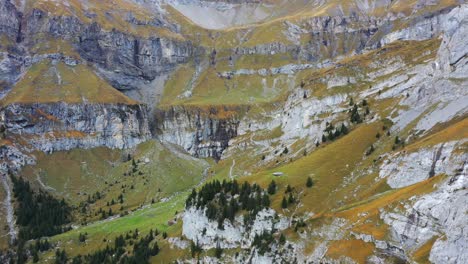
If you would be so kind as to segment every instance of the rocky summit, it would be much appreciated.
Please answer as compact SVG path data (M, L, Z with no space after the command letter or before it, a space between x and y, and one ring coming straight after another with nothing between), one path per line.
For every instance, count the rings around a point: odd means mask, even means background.
M320 263L427 263L468 264L468 2L461 0L41 0L0 0L0 263Z

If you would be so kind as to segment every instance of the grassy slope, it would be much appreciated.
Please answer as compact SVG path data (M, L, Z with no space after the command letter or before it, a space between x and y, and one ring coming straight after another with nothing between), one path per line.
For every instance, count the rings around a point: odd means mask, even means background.
M105 239L112 243L114 238L120 234L137 229L144 234L155 228L161 232L168 232L169 235L176 233L180 225L169 226L168 220L173 218L178 210L179 213L184 207L185 199L188 194L186 191L175 196L170 200L166 202L157 203L146 208L135 212L128 216L123 217L111 220L107 220L96 222L87 226L58 235L52 238L52 241L67 245L64 248L73 256L79 254L86 254L94 251L98 248L104 248L108 241L103 241ZM80 233L87 233L89 238L85 243L79 243L78 237Z
M245 55L236 60L233 66L227 66L227 60L221 59L215 66L211 66L196 77L194 66L190 64L182 66L173 74L166 84L161 103L163 107L182 104L198 106L230 104L245 105L271 104L277 101L283 101L289 91L300 85L304 81L304 88L311 90L312 95L320 98L336 94L345 93L350 94L367 89L382 80L376 80L374 84L368 80L367 74L380 70L375 65L379 63L387 63L397 58L409 66L423 63L434 58L435 52L440 44L440 40L436 39L422 41L400 41L377 50L345 58L337 62L340 67L335 66L319 69L310 69L302 71L293 76L283 75L275 75L261 76L257 74L235 76L230 79L225 79L218 76L218 72L243 69L257 69L283 66L293 62L292 58L280 54L272 56L254 55L256 56ZM356 83L328 89L327 82L331 77L352 76L356 79ZM182 95L191 89L192 94L188 98ZM392 76L385 76L381 78L389 78Z
M13 103L22 103L26 104L35 103L52 103L57 102L80 103L88 102L93 103L110 103L137 104L137 102L124 95L112 87L106 82L99 77L86 65L69 66L61 62L54 65L51 61L43 61L32 66L7 96L0 101L0 104L5 105Z
M376 175L365 175L354 183L354 187L371 178L373 182L369 185L376 188L373 192L369 192L358 200L354 202L338 203L344 195L349 195L349 190L340 186L350 172L358 170L364 164L359 161L362 156L356 153L366 150L363 146L374 141L373 134L381 127L380 122L368 125L363 125L355 129L348 135L290 164L261 173L239 179L266 185L272 179L271 172L276 171L284 171L286 175L275 179L279 184L280 188L278 193L273 198L273 207L280 212L287 214L291 213L279 208L279 203L282 198L285 185L290 183L297 191L304 190L304 194L301 198L302 208L297 212L306 212L311 211L317 213L308 224L313 228L317 228L337 217L349 220L352 226L345 226L346 230L372 235L377 239L385 239L389 233L387 227L379 218L379 209L384 208L388 209L398 207L399 203L417 195L421 195L432 191L435 185L446 178L441 175L411 186L391 191L387 188L377 188L382 184L373 180ZM98 222L58 236L54 237L54 241L67 242L67 249L84 253L89 252L92 248L105 246L103 238L111 238L119 233L137 228L143 232L155 227L161 230L167 230L171 236L180 236L180 224L169 227L166 221L172 218L175 212L182 210L184 199L188 193L181 193L168 202L156 204L125 217L107 222ZM345 255L362 264L373 251L373 246L358 240L336 240L331 243L327 253L327 257L336 258ZM448 135L455 129L462 131L466 130L466 120L462 120L434 134L430 138L436 137L443 134L446 141L458 138L459 133L455 133L453 137ZM166 242L162 241L163 248L168 253L153 259L153 264L163 260L170 261L181 256L187 256L188 251L170 249ZM87 244L81 244L77 241L79 232L87 232L91 238ZM305 188L306 175L313 175L315 186L309 190ZM423 248L415 253L415 258L425 253ZM426 140L424 139L406 147L409 149ZM227 178L225 174L218 172L217 178ZM294 234L287 232L289 239L294 239ZM389 137L386 141L391 141L394 137ZM223 168L229 168L230 164L226 164ZM355 250L355 246L359 246L360 250ZM330 160L331 155L336 158Z
M351 172L356 172L372 163L373 158L383 152L389 152L385 143L393 141L393 136L381 140L375 154L360 162L367 145L375 142L375 133L381 129L381 123L377 122L367 125L360 125L349 134L332 143L323 146L318 150L292 163L246 177L242 177L237 180L255 182L266 185L274 178L279 184L279 191L273 198L273 207L280 212L287 215L292 212L280 209L279 205L286 184L293 186L298 192L303 190L305 194L301 198L302 207L297 212L307 212L311 211L317 213L308 223L311 228L317 228L335 218L343 218L349 221L353 226L344 226L346 234L349 230L360 233L373 235L377 239L385 239L388 235L388 227L380 220L379 210L383 208L389 209L398 207L400 203L416 195L421 195L432 191L439 182L446 178L441 175L408 187L392 190L386 187L380 182L375 181L376 174L365 174L352 183L351 187L341 185ZM73 252L87 253L98 247L104 247L103 238L110 239L119 234L136 228L145 232L152 228L167 230L170 236L179 236L181 231L180 222L173 226L168 226L167 221L172 218L175 212L183 210L183 202L188 193L182 192L168 202L158 203L119 219L103 222L98 222L57 236L52 239L66 244L65 248ZM374 249L372 244L365 243L360 240L349 240L345 239L332 241L327 252L328 257L337 259L341 256L347 256L360 263L365 263L366 258L371 255ZM462 120L451 125L407 146L408 151L414 147L431 140L431 144L435 144L440 140L447 141L459 139L465 132L468 125L466 119ZM165 253L152 259L152 263L169 262L179 257L188 257L189 251L170 248L166 241L161 241L162 248ZM231 163L227 162L215 166L214 177L220 179L228 178L228 173ZM351 190L362 184L368 186L368 191L361 193L354 199L345 200L343 196L350 195ZM90 238L86 244L79 244L78 239L78 233L88 232ZM305 189L305 180L308 175L312 175L315 183L314 187L310 189ZM427 251L424 247L414 253L415 259L424 258ZM286 172L284 177L274 177L270 174L275 171ZM297 239L294 233L287 231L288 239ZM305 247L308 251L312 250L314 242Z
M111 150L104 148L99 148L88 150L77 149L65 152L58 152L48 155L41 153L36 153L37 165L25 167L22 174L37 186L46 187L51 193L65 198L72 204L76 206L87 200L88 195L92 195L98 190L104 197L93 204L86 217L79 215L78 219L89 221L99 219L93 214L101 208L106 211L110 208L116 213L120 212L121 206L125 212L149 203L171 195L175 193L189 189L201 181L207 163L182 154L176 155L157 141L149 141L139 145L131 154L138 164L138 172L133 176L123 176L132 170L132 161L122 161L127 159L127 151ZM120 204L117 199L121 193L124 197L124 203ZM113 199L116 203L115 205L107 206ZM145 159L149 159L149 163L144 163Z
M275 171L283 171L286 175L281 179L275 178L283 189L287 183L305 191L302 199L304 206L301 211L322 212L325 218L342 217L355 220L359 212L375 211L386 204L405 199L416 193L425 193L439 178L397 191L387 192L388 188L381 182L373 182L375 175L371 174L357 180L355 184L347 189L340 189L340 185L350 173L370 165L377 153L362 163L361 159L366 148L375 141L375 133L380 130L382 124L378 122L368 125L362 125L346 136L333 143L323 146L318 150L292 163L274 169L263 171L242 179L256 182L266 185L274 177L270 174ZM41 158L37 167L26 170L26 174L34 180L39 173L42 180L71 198L86 199L76 193L80 190L77 186L88 184L91 190L105 188L116 197L120 188L102 185L102 175L111 175L108 179L130 182L120 176L131 164L121 163L112 168L109 163L119 163L122 154L103 153L97 152L78 151L66 154L61 153L47 161ZM68 250L84 253L104 245L102 238L111 238L118 233L137 228L145 231L154 226L161 230L167 230L175 234L181 231L179 226L168 227L167 222L177 210L182 210L185 193L181 193L169 202L159 203L125 217L107 222L99 222L58 236L53 239L65 243ZM217 79L215 70L211 69L202 75L195 87L193 99L181 103L205 105L214 104L232 104L270 102L277 97L264 96L261 92L260 80L255 78L237 78L227 83ZM146 192L154 191L154 186L163 186L168 194L177 190L174 186L185 179L174 180L174 176L184 175L185 167L177 171L168 173L166 180L148 182L147 187L140 182L136 187L135 201L131 206L136 207L143 201L148 201ZM336 241L327 254L332 257L337 257L336 252L345 252L354 259L360 262L369 254L369 245L354 241ZM178 87L165 93L166 104L180 103L175 98L186 88L187 76L193 74L192 69L185 68L172 79L169 88ZM279 30L266 30L270 24L264 24L248 34L249 40L242 42L249 46L274 39ZM232 46L244 29L237 29L220 33L218 40L213 41L208 38L201 41L206 45ZM356 230L370 232L377 237L384 237L387 229L373 216L368 217L373 222L355 226ZM290 60L286 58L279 58L273 61L263 58L249 60L244 58L237 63L236 68L245 68L253 61L266 66L279 65ZM368 185L370 191L363 194L361 203L354 203L354 199L344 200L346 193L360 184ZM217 168L218 178L227 177L231 163L224 160ZM459 136L459 132L442 131L443 136L428 139L431 143L450 138L454 135ZM14 100L36 100L27 89L17 93ZM79 232L88 232L91 238L88 244L80 246L77 240ZM304 189L305 180L308 175L312 176L316 184L313 189ZM377 154L388 150L390 139L385 139ZM327 94L326 90L312 86L316 96ZM277 210L282 197L282 193L275 196L273 205ZM158 168L158 162L144 172L152 175ZM65 169L72 171L67 181L61 178ZM73 92L72 100L79 100L80 93ZM108 196L97 206L104 207L105 201L113 197ZM354 252L353 248L357 245L361 246L362 251ZM186 186L193 186L200 178L196 178ZM161 158L170 154L166 153L154 159L161 162ZM228 69L226 65L219 65L219 70ZM347 87L344 92L352 91L356 87ZM103 154L106 162L97 161ZM79 163L86 160L86 169ZM162 160L174 165L174 160ZM313 71L303 75L314 75ZM304 13L300 15L306 17L310 15ZM463 130L466 136L466 123ZM338 201L347 201L339 205ZM410 49L408 54L416 50ZM400 10L406 10L395 5ZM401 49L394 52L401 53ZM145 151L156 147L152 146Z
M121 191L120 186L133 184L135 188L124 193L124 210L137 210L129 215L111 220L100 220L90 224L54 237L50 240L58 243L72 256L89 253L106 246L108 241L112 245L114 237L122 233L137 229L143 233L147 233L150 229L168 232L169 236L178 235L180 231L180 223L172 226L167 223L176 213L183 210L186 198L191 187L197 185L202 179L203 172L208 164L204 161L195 159L182 153L176 155L157 141L151 141L141 144L131 153L135 160L143 160L148 157L151 162L147 164L139 163L139 167L144 176L122 176L131 166L131 162L120 161L127 157L127 153L122 151L99 148L88 150L75 150L47 155L36 153L38 165L26 167L23 175L38 187L39 183L37 179L38 175L44 184L55 189L55 191L48 189L54 194L65 198L74 205L86 200L87 194L100 190L104 197L92 206L94 212L99 208L108 209L105 203L113 199L117 200L117 196ZM48 262L53 261L53 252L48 252L41 255L41 260ZM168 196L172 197L167 201L149 204L151 197L163 198ZM77 236L81 233L88 233L87 243L80 243ZM116 213L121 205L117 202L117 206L110 206ZM168 247L167 241L160 241L162 248ZM106 182L113 184L116 180L120 183L112 186ZM142 204L147 204L142 209L138 210ZM179 254L177 250L170 254Z
M37 1L27 1L26 12L30 12L35 9L39 9L56 16L73 16L79 19L82 23L89 24L96 22L105 30L110 31L114 29L131 34L144 37L159 36L165 37L178 40L185 40L182 36L163 27L157 27L149 25L136 25L127 21L128 15L131 12L134 17L140 21L148 23L156 18L152 11L131 1L123 0L97 0L85 2L78 0L54 1L41 0ZM95 14L96 16L92 18L86 14Z

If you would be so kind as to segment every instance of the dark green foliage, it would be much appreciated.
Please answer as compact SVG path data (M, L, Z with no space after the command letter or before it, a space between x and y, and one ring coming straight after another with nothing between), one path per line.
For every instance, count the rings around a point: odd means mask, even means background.
M191 243L191 254L193 258L194 258L199 255L202 251L202 249L198 242L198 240L195 244L192 240Z
M295 232L298 232L299 229L305 227L306 227L306 223L301 219L295 223L295 229L294 227Z
M324 133L322 136L322 143L324 143L328 140L327 139L325 135Z
M37 239L34 244L34 249L37 251L43 252L48 250L52 247L48 240L47 239L41 240L42 239Z
M268 194L272 195L276 193L276 190L277 186L275 181L273 179L272 181L269 185L267 190Z
M220 246L218 242L215 249L215 257L219 259L220 258L221 258L223 251L223 250Z
M332 141L340 137L340 136L348 134L348 129L344 123L342 123L341 127L334 128L333 124L327 122L327 125L323 133L322 138L322 142L326 142L327 140Z
M67 255L66 254L65 250L61 250L61 252L58 248L57 251L55 253L55 264L66 264L68 259Z
M96 264L107 263L137 264L141 263L144 264L149 263L150 256L156 256L161 251L157 242L152 243L154 236L152 232L134 243L132 239L136 239L135 233L139 234L136 229L132 237L128 232L125 237L122 234L115 238L114 243L114 247L107 246L103 249L97 251L84 257L80 256L75 257L72 262L77 264L84 263ZM127 254L126 244L133 244L132 250ZM125 240L130 240L129 243Z
M115 248L119 248L124 247L126 246L126 242L123 236L124 235L121 235L119 236L115 239L114 244Z
M160 250L159 246L157 242L156 241L153 245L151 252L152 257L153 256L157 256L155 255L159 254Z
M396 135L395 139L394 144L397 145L401 143L401 141L398 135L397 137Z
M290 193L288 199L288 204L292 204L295 203L296 200L295 199L293 195L291 194L293 193Z
M341 134L345 135L348 134L349 130L348 132L348 129L344 123L342 123L341 130Z
M285 209L288 207L288 202L285 197L283 197L281 205L282 208Z
M274 238L272 234L273 233L267 232L269 231L264 231L262 234L258 235L256 234L253 241L252 246L257 248L260 255L263 255L270 250L270 244L274 242Z
M281 244L285 244L286 243L286 239L284 235L284 234L281 233L279 240L280 245Z
M310 188L311 187L313 186L313 181L311 177L309 176L307 179L306 183L306 187Z
M350 113L350 119L352 123L361 123L362 121L361 117L358 110L358 106L356 105L355 104Z
M79 236L79 242L84 243L86 240L86 234L84 234L80 233Z
M31 251L32 259L33 263L37 263L39 260L38 252L36 251Z
M40 191L36 193L32 190L28 182L22 179L11 176L14 195L19 205L15 208L16 222L19 227L19 239L26 240L47 236L52 236L68 229L62 225L68 224L71 219L71 208L66 204L64 200L58 200L46 192Z
M394 145L392 146L392 150L394 150L398 148L400 146L404 146L404 141L403 141L398 137L400 136L396 136L394 141Z
M258 212L270 206L270 201L269 197L259 185L255 184L251 185L246 182L241 186L235 181L222 181L224 182L215 181L205 184L199 192L193 189L186 202L186 208L195 207L198 209L206 209L205 214L209 220L217 220L219 229L223 228L224 219L234 220L236 214L242 210L246 212L246 216L244 219L247 226L254 221ZM272 182L268 189L270 193L275 191L276 187L276 183Z
M39 257L38 253L46 251L50 249L51 245L47 239L43 240L38 239L34 241L36 242L30 244L29 247L29 251L30 255L32 258L32 262L35 263L39 262ZM17 246L17 259L16 263L26 263L27 259L26 251L24 249L24 241L20 240L19 239Z

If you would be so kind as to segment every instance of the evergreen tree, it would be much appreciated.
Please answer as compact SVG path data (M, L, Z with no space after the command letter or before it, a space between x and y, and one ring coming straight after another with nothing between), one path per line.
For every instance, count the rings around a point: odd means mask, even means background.
M217 243L215 250L215 257L219 259L220 258L221 258L223 251L223 249L221 248L219 243Z
M288 202L284 196L281 204L281 207L284 209L288 207Z
M153 256L154 256L158 255L160 250L159 246L157 242L155 242L152 249L151 254Z
M282 232L279 239L279 243L283 245L284 243L285 245L286 239L283 233Z
M400 144L401 143L401 139L400 141L399 136L396 136L395 139L395 141L394 141L396 145Z
M11 175L11 179L13 183L13 192L18 204L15 208L16 222L19 227L19 231L18 238L21 240L27 240L47 236L55 235L64 231L63 225L68 224L71 219L71 207L68 206L63 199L59 200L44 191L35 192L31 189L30 184L21 177L17 178Z
M66 254L65 250L59 251L61 250L57 249L55 255L55 264L66 264L68 259L67 255Z
M79 235L79 240L82 244L83 243L86 241L86 235L81 233Z
M313 186L313 182L311 177L310 176L307 178L306 185L308 188L309 188Z
M198 239L195 244L192 240L191 245L191 254L193 258L197 256L202 252L202 248L200 246L198 242Z
M264 194L262 199L262 203L263 207L269 207L270 205L270 200L268 195L266 194Z
M31 253L32 255L32 259L33 263L37 263L39 260L38 252L35 250L34 249Z
M342 123L341 130L341 134L345 135L348 134L348 129L344 123Z
M273 180L272 180L268 187L267 192L271 195L275 194L276 192L276 190L277 186L275 181Z
M359 114L357 105L354 105L354 106L351 111L350 118L351 122L356 123L361 123L362 121L362 120Z

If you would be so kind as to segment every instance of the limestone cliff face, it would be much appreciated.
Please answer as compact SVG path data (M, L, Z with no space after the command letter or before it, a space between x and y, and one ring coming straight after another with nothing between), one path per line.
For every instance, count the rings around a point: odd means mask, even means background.
M190 153L197 157L212 157L218 160L221 158L222 153L229 145L229 140L237 136L237 132L239 124L239 119L237 113L229 112L227 116L220 116L220 110L212 108L206 112L205 110L180 107L176 106L166 110L158 110L156 115L155 124L155 134L161 139L181 146Z
M16 39L20 28L20 15L17 11L14 5L9 1L0 1L0 33L4 33L5 34L12 39Z
M204 50L196 47L189 41L158 35L142 36L114 29L110 30L103 29L101 25L95 22L91 23L85 23L75 16L65 15L55 16L45 11L36 9L24 14L13 4L7 0L0 0L0 32L6 35L10 41L19 42L15 50L9 50L9 55L14 55L20 64L27 62L24 58L31 55L27 50L45 40L39 36L45 36L69 41L82 58L95 64L106 78L118 89L137 89L147 82L151 81L161 74L171 71L177 64L184 63L197 54ZM169 30L176 35L179 27L162 19L144 22L130 15L126 20L130 25L139 26L154 26ZM93 18L94 14L87 14L88 18ZM14 66L5 64L5 69Z
M146 140L151 136L148 125L146 107L142 105L104 104L81 104L50 103L46 104L14 104L6 106L0 113L5 125L7 136L19 136L27 140L34 148L47 152L77 148L88 148L100 146L105 146L111 148L121 148L132 147Z
M139 81L150 81L163 73L170 71L178 64L186 62L195 54L196 49L190 41L176 40L165 37L157 36L146 37L133 35L126 32L122 32L115 29L111 31L105 30L97 23L85 24L74 17L67 16L51 17L41 10L35 10L25 20L25 29L21 37L29 40L39 33L47 33L58 38L64 38L70 40L82 57L86 60L95 63L114 86L120 89L135 89Z

